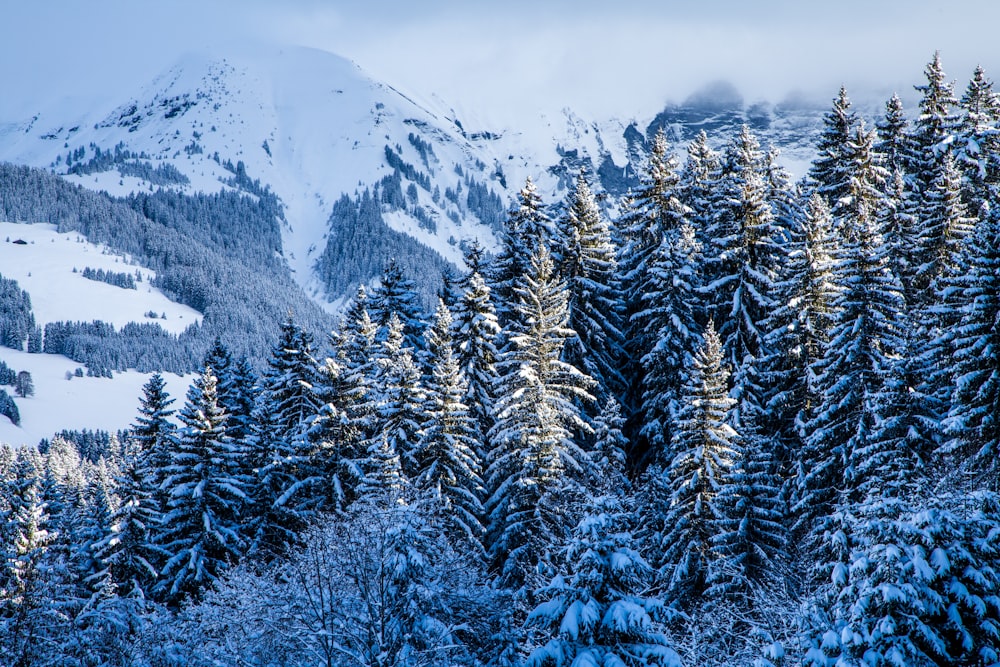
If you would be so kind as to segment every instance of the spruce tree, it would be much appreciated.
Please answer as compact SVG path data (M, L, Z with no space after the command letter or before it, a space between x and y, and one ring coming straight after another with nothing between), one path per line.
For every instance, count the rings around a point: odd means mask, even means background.
M248 497L245 490L246 480L235 476L242 450L227 436L226 425L227 415L218 403L217 382L211 367L206 367L189 389L186 402L179 416L183 425L165 484L169 494L169 512L163 519L159 542L170 554L155 589L163 599L175 602L190 594L197 595L202 588L214 582L226 568L238 562L242 553L241 519Z
M957 162L965 180L964 198L972 215L984 215L983 207L989 203L1000 179L1000 96L993 89L993 84L981 66L977 67L960 102L963 112L956 142Z
M720 492L726 485L740 451L739 436L729 424L736 401L728 396L728 370L724 367L721 341L711 322L703 335L703 342L692 362L690 375L685 383L677 425L671 444L672 457L665 469L652 468L649 476L663 478L652 481L641 511L643 523L646 527L646 540L654 556L654 565L660 566L669 595L678 602L686 602L705 591L712 546L719 533L717 521L722 515L718 505Z
M414 350L405 345L404 327L399 317L391 316L385 339L381 344L375 361L374 374L370 384L375 423L371 439L376 447L385 441L388 447L398 455L405 475L412 480L417 474L416 450L422 419L421 409L425 394L421 381L421 373L413 358Z
M832 209L836 209L841 201L849 195L850 176L847 169L847 146L854 136L858 120L849 98L845 87L841 86L829 112L824 117L824 129L817 146L818 155L810 167L809 176L814 185L815 192L824 197Z
M391 316L395 314L403 324L403 334L407 345L416 350L420 345L420 337L424 327L419 299L414 282L405 276L402 268L394 259L390 259L384 270L378 285L372 292L369 308L373 321L379 329L379 340L384 339L387 334Z
M766 346L768 353L763 362L761 376L767 390L766 412L771 423L768 431L775 434L776 460L786 470L799 446L801 424L815 402L817 389L810 370L821 358L833 323L836 291L832 278L833 254L835 248L830 211L825 199L814 192L808 203L800 225L790 230L785 246L786 261L775 284L776 306L766 321Z
M537 628L537 633L531 637L540 644L532 650L525 664L531 667L557 667L561 665L619 665L623 667L679 667L682 662L659 627L666 615L661 601L648 596L654 573L635 546L620 499L612 496L598 498L588 505L587 512L574 529L563 560L568 564L567 572L558 574L539 592L543 600L531 613L526 623L529 628Z
M877 214L881 199L872 180L878 175L871 167L870 148L873 142L871 134L859 130L853 149L855 157L852 169L851 216L843 219L842 244L835 253L832 281L838 294L833 304L836 316L823 356L810 370L816 377L818 396L805 425L806 437L802 456L799 499L795 509L801 526L809 526L813 520L828 515L837 501L839 492L849 490L846 481L853 478L851 467L855 452L866 448L875 420L874 401L901 348L901 315L904 305L900 285L890 269L887 247L879 230Z
M564 359L598 382L598 392L621 397L624 390L624 378L621 371L623 352L622 316L623 304L618 277L616 250L612 240L611 231L586 180L580 175L571 194L567 211L558 221L553 253L557 271L566 283L569 294L569 326L577 335L567 344Z
M501 333L489 286L476 271L469 276L468 282L459 301L453 322L453 334L457 347L458 363L466 382L466 393L462 400L477 423L483 446L480 456L485 460L486 450L485 436L492 429L495 400L494 385L497 378L496 364L499 358L498 346Z
M509 342L498 363L495 424L488 437L493 444L487 471L488 550L505 586L528 596L538 583L538 567L565 535L569 501L586 472L587 457L573 437L575 433L592 431L583 419L579 405L591 403L594 381L561 359L564 346L573 333L568 327L568 295L564 283L557 278L546 246L541 244L531 257L530 270L519 279L514 292L517 301L507 336Z
M511 315L516 302L515 287L517 281L529 268L531 255L540 245L548 243L551 232L551 219L545 211L535 185L529 177L519 193L517 202L507 216L500 237L500 248L490 265L490 284L500 322L505 325Z
M415 488L454 537L480 546L483 534L481 519L483 515L482 500L485 492L482 480L482 463L480 456L483 446L477 424L463 400L468 391L452 347L452 318L443 301L439 301L434 321L426 336L428 344L432 349L430 360L431 374L427 385L422 417L423 425L414 453L416 464Z
M996 457L1000 447L1000 219L994 213L978 225L967 247L968 274L962 283L962 298L966 305L960 312L960 319L953 336L953 367L950 374L954 379L954 389L949 412L942 426L947 439L943 450L954 455L956 463L971 459L976 465L996 469Z
M652 334L653 346L641 359L641 390L643 423L641 433L647 444L645 460L665 463L683 379L699 342L695 312L700 282L701 247L690 224L684 221L678 229L669 231L662 240L649 270L651 279L643 298L643 310L636 314L636 319L644 321Z

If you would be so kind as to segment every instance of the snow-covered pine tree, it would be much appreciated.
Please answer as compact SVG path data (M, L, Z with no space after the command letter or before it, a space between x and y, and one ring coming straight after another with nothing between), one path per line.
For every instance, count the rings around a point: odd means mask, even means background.
M248 498L245 488L247 481L236 476L242 451L227 435L225 426L227 415L218 403L217 381L211 368L207 366L189 389L186 402L178 416L184 427L179 431L178 443L164 483L169 495L169 511L163 518L158 541L170 554L154 590L164 599L176 603L188 595L197 595L202 588L214 582L225 569L239 561L242 554L241 518Z
M754 600L752 593L755 587L765 587L778 581L787 557L787 530L785 524L785 508L781 492L781 477L773 454L774 440L764 435L755 418L741 426L739 453L730 472L721 479L716 506L719 515L715 518L715 536L710 546L711 557L707 577L707 595L733 601Z
M453 320L442 299L438 306L433 323L425 335L431 353L429 359L431 374L426 385L422 419L423 425L414 453L416 467L415 490L429 506L454 538L481 546L483 534L482 518L484 513L482 503L485 492L482 480L482 462L479 456L484 447L478 424L463 401L468 390L454 353L451 335Z
M960 101L962 112L956 143L957 163L965 178L964 199L971 213L976 216L984 215L983 206L992 201L991 193L1000 179L1000 96L993 89L993 83L978 65Z
M622 236L618 259L621 289L624 297L625 375L627 383L623 404L626 414L627 432L639 457L645 457L648 448L639 432L642 426L643 374L642 360L656 344L657 332L641 314L648 308L643 296L651 291L650 267L664 237L669 231L678 229L683 221L686 209L680 198L678 167L676 159L670 152L665 133L661 129L655 136L646 163L640 173L640 183L636 190L630 193L617 226Z
M1000 217L993 213L980 222L966 247L968 272L962 283L965 306L953 335L952 372L954 390L948 414L942 425L947 440L943 450L954 455L956 463L971 460L996 472L997 454L1000 450L1000 323Z
M117 583L119 595L143 598L149 593L157 575L168 554L153 543L154 534L163 516L157 498L159 489L151 485L150 453L142 448L136 440L129 438L123 445L123 452L113 486L118 505L112 511L103 540L99 546L100 557L107 564L112 580Z
M176 428L170 419L175 412L169 407L175 402L167 393L165 381L159 373L154 373L143 387L143 395L140 400L139 414L129 433L129 438L135 448L141 472L146 478L144 483L153 493L157 512L161 514L166 511L168 498L162 487L166 472L171 462L176 445Z
M0 566L0 650L14 665L29 665L41 663L48 654L46 630L57 611L52 603L52 591L47 590L48 551L56 536L49 531L49 518L42 492L40 479L42 462L34 449L23 448L18 454L14 464L13 478L4 485L2 494L6 505L3 515L1 551L3 562Z
M834 244L831 215L825 199L814 192L809 200L800 224L789 229L784 251L785 263L775 284L776 306L766 321L766 346L768 353L762 362L761 377L768 390L765 409L770 423L769 432L774 434L775 459L780 467L787 470L800 445L799 427L816 399L816 389L809 369L821 358L833 322L836 291L832 279Z
M379 329L379 340L384 339L387 334L391 316L395 313L403 325L403 333L406 344L413 349L419 349L421 344L420 336L425 326L422 316L420 301L414 282L405 276L402 268L394 259L390 259L383 272L378 286L373 290L368 306L373 321Z
M711 242L705 249L707 278L701 291L708 302L709 313L716 323L723 346L724 359L733 370L733 396L737 401L733 424L739 424L744 411L760 411L765 396L758 374L758 363L766 353L764 322L774 307L774 283L780 261L779 232L768 197L769 189L765 177L766 159L748 126L744 126L727 148L726 161L719 186L722 193L721 205L717 208L710 232Z
M697 240L703 245L707 242L707 231L710 225L715 196L714 190L721 173L722 163L720 155L710 147L707 133L702 129L687 147L687 158L679 176L679 197L685 208L686 217L694 228Z
M994 565L998 553L994 536L997 526L994 513L982 511L982 497L966 502L950 497L938 507L918 509L895 503L894 513L885 513L885 501L877 501L852 525L850 542L854 545L848 562L835 565L827 586L820 590L826 612L805 628L803 664L812 667L832 665L856 667L875 665L992 665L1000 659L1000 575Z
M817 157L813 162L809 171L809 178L814 184L814 190L825 198L831 209L836 209L840 201L850 194L850 175L846 164L848 160L847 149L848 144L854 137L858 121L845 87L841 86L829 112L824 117L824 128L817 145Z
M592 463L591 468L597 476L591 486L606 495L627 496L632 490L632 485L627 475L627 463L628 441L624 433L625 423L620 404L610 396L599 410L593 421L594 435L594 448L589 452Z
M494 387L497 377L496 365L499 355L498 346L501 332L489 287L479 273L472 272L458 304L453 323L453 336L457 346L458 363L466 382L466 393L462 400L477 423L483 446L480 456L485 462L488 448L484 438L493 426L494 402Z
M624 304L618 279L616 251L609 226L583 174L577 177L565 214L558 220L553 246L553 256L557 271L566 283L569 294L569 326L577 335L567 343L563 358L598 382L597 394L621 397L624 391L624 379L621 369L624 351L623 324L622 320Z
M662 478L647 481L650 490L644 494L640 515L645 534L644 539L653 557L653 564L660 568L664 584L672 600L685 603L705 590L712 545L718 535L719 493L727 483L740 452L739 436L729 424L736 401L728 396L728 371L723 365L721 341L711 320L703 335L703 343L694 356L689 375L684 385L676 427L671 444L672 456L665 469L651 468L648 475Z
M567 571L556 575L538 594L544 599L529 615L525 625L536 632L529 635L536 644L524 663L529 667L558 667L564 665L617 665L623 667L680 667L680 658L661 629L667 613L662 601L648 596L654 573L636 547L627 523L627 516L617 496L604 496L591 501L584 516L573 530L563 560L567 565Z
M591 433L591 427L583 420L579 406L591 403L594 381L561 359L564 346L573 333L568 327L568 295L564 283L557 278L547 247L542 243L531 256L529 269L515 285L516 304L507 333L508 345L497 364L495 424L488 437L493 444L487 470L488 551L504 586L528 596L541 583L539 570L566 532L571 501L587 471L588 456L574 439L574 432Z
M897 172L905 174L911 149L908 136L908 123L901 100L897 94L893 94L885 104L885 112L883 117L876 125L878 140L875 149L882 159L882 165L892 174Z
M314 356L311 335L289 319L282 324L280 339L275 345L261 380L261 385L253 413L253 423L245 444L246 454L255 478L250 490L253 496L249 502L254 514L254 550L263 553L280 553L286 546L291 535L303 529L319 504L318 475L312 461L313 447L309 431L322 406L322 382Z
M923 196L920 212L920 227L917 239L917 262L915 277L915 306L926 308L934 294L938 281L955 266L962 241L971 231L976 219L969 215L962 199L962 177L950 152L946 152L935 163L934 176Z
M529 270L530 258L539 245L548 244L551 233L551 219L545 211L536 187L529 176L519 193L518 200L506 217L500 237L500 249L491 262L489 274L490 284L498 317L504 326L511 315L516 302L515 285L519 277Z
M851 205L842 209L851 215L842 219L842 245L835 251L832 281L837 293L834 303L835 319L823 356L810 371L816 376L817 398L805 425L805 440L800 461L801 468L798 499L793 510L798 518L798 526L819 528L812 523L831 512L840 494L854 477L851 467L855 459L853 452L863 450L869 440L875 417L874 400L901 350L903 300L901 288L889 265L888 250L878 227L878 211L882 203L876 183L878 172L872 168L873 135L860 128L852 144Z
M371 440L378 447L384 440L388 447L398 455L405 475L411 480L416 477L418 466L415 453L421 427L422 409L425 394L421 381L421 373L413 357L415 351L405 344L404 325L398 317L390 316L385 339L381 342L375 361L370 387L375 417Z
M640 463L655 462L663 464L669 460L668 451L684 375L699 343L695 309L699 299L701 249L692 226L685 219L680 226L665 233L648 269L650 279L642 299L642 310L633 315L635 320L644 322L649 331L653 345L640 360L641 412L643 420L641 433L646 443Z

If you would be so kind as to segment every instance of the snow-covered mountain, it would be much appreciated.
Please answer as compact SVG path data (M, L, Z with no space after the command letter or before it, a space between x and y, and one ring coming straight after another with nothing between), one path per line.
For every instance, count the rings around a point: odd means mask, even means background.
M720 143L748 121L765 141L781 146L793 171L809 158L821 110L807 105L746 105L730 87L714 85L680 105L669 105L655 118L596 120L582 118L568 109L554 116L542 115L515 129L488 127L473 115L460 116L437 97L421 103L368 76L348 60L319 50L286 48L226 58L189 57L132 95L84 108L69 106L39 112L29 119L0 126L0 160L49 168L86 187L120 195L162 186L192 193L234 188L255 192L254 180L280 198L285 219L282 231L283 256L300 286L317 301L332 310L350 290L328 279L343 255L327 256L326 279L315 268L332 238L343 244L348 234L343 218L330 220L336 201L380 186L384 223L454 263L461 262L461 241L475 239L490 248L499 219L527 177L533 178L548 201L558 201L581 166L596 174L605 190L618 195L631 184L646 142L658 126L666 129L680 151L697 130L706 129ZM388 257L369 257L369 266L378 268ZM386 254L387 249L360 245L361 251Z

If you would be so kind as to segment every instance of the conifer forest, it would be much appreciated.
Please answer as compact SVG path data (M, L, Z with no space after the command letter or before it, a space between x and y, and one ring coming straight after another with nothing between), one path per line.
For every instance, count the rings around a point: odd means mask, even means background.
M917 109L892 96L874 124L857 113L844 87L833 97L809 171L797 183L748 126L727 138L701 134L684 146L655 135L635 185L621 203L608 197L581 171L564 201L545 201L530 179L502 219L495 252L469 243L461 271L447 273L431 309L403 263L390 262L375 285L360 287L332 330L318 334L291 314L266 348L232 350L219 337L207 350L186 396L170 396L159 372L145 384L131 428L83 447L67 433L33 447L0 447L0 663L16 666L639 667L860 667L1000 664L1000 96L981 68L964 89L950 84L936 54L924 71ZM93 273L93 279L135 289L132 274Z

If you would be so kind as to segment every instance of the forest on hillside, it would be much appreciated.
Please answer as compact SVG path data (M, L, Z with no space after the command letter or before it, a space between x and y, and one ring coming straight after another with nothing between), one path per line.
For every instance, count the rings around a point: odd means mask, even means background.
M375 289L359 289L336 329L321 341L289 317L261 372L217 339L183 401L168 396L158 374L145 387L130 431L87 453L60 436L40 450L0 448L0 649L13 665L506 666L540 667L993 665L1000 663L1000 505L997 462L1000 422L1000 98L981 69L956 93L936 55L926 68L918 109L907 111L895 95L873 129L857 117L844 88L834 97L809 175L796 184L746 126L717 152L704 132L687 146L670 147L662 133L653 137L639 183L611 220L582 173L565 201L544 203L529 179L502 224L501 245L493 256L470 244L462 274L448 276L433 314L425 312L414 282L392 261Z

